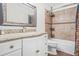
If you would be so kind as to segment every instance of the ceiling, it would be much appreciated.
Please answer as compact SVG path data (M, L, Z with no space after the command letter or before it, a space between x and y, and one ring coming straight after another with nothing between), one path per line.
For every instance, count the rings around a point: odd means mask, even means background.
M32 5L41 5L42 8L44 5L45 9L51 10L50 9L50 7L54 7L52 8L55 9L65 5L73 4L71 3L34 3L36 4L33 3Z
M72 3L44 3L44 5L48 8L46 9L50 9L50 7L54 7L52 8L55 9L61 7L65 5L68 5Z

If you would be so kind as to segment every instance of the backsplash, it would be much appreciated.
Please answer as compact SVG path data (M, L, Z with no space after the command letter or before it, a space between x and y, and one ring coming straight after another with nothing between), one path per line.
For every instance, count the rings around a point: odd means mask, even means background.
M36 31L36 27L24 27L23 30L23 32L35 32Z
M21 29L6 29L0 30L0 35L4 34L8 34L17 33L29 32L33 32L36 31L36 28L34 27L25 27Z

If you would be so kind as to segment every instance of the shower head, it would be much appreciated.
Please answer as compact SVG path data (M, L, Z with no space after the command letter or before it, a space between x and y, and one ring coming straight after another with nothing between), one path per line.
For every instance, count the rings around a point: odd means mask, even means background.
M51 8L50 12L50 16L53 17L55 17L55 13L54 15L53 10L52 8L54 7L49 7Z

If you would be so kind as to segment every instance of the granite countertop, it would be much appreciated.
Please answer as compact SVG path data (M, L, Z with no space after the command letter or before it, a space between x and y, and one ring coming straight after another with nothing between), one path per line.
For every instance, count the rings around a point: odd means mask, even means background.
M31 32L29 33L21 33L9 34L0 35L0 43L7 41L10 41L18 39L31 37L39 36L47 33L43 32Z

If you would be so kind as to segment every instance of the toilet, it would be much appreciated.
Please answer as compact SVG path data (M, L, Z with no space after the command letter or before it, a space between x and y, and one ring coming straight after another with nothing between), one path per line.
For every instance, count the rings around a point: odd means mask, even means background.
M57 42L53 42L52 40L48 40L48 53L53 55L57 55Z

